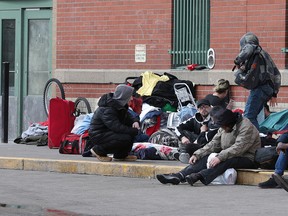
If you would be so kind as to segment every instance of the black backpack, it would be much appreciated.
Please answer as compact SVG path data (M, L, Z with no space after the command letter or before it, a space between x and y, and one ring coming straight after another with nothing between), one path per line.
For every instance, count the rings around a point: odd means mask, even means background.
M257 164L259 168L266 169L275 169L275 164L278 158L278 154L276 150L276 146L273 146L269 147L263 147L256 150L255 155L255 159L254 159L256 164Z
M255 53L251 55L251 56L245 64L245 70L238 69L235 74L235 83L245 88L250 90L255 88L261 85L265 82L267 78L266 67L266 63L265 59L261 53ZM264 71L261 67L265 66Z

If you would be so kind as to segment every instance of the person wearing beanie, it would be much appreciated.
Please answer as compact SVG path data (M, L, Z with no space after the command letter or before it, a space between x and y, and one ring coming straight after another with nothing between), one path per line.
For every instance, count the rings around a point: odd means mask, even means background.
M91 149L90 150L93 156L97 157L97 159L103 162L108 162L112 161L112 157L109 157L108 154L113 154L114 160L119 160L134 161L138 158L133 155L128 155L132 148L134 138L136 137L140 129L139 118L137 117L133 117L128 111L128 103L132 96L135 88L127 85L121 84L116 87L116 88L114 93L105 94L99 99L98 106L92 117L89 130L88 129L89 136L89 140L87 144Z
M241 169L251 169L258 168L254 161L254 158L256 150L261 147L260 137L257 129L250 121L250 120L244 117L239 113L234 113L230 110L217 106L212 108L210 113L211 117L220 127L217 133L210 142L201 148L194 152L189 161L189 165L177 173L167 174L159 174L156 176L158 181L159 181L163 184L172 184L177 185L181 182L186 182L192 186L198 181L201 181L204 185L208 185L217 177L225 172L228 168ZM215 153L217 154L210 160L209 165L210 168L207 168L207 161L210 154Z
M197 111L194 116L183 122L176 127L175 132L181 142L179 150L180 152L179 158L175 158L180 160L180 162L188 164L189 159L194 152L209 142L217 132L219 126L216 124L214 124L209 114L211 110L211 107L209 101L205 99L200 99L197 103Z
M233 105L233 101L229 96L230 84L228 80L223 79L219 79L215 84L215 86L213 90L213 93L211 94L206 95L205 99L209 101L212 107L213 106L221 106L224 108L231 109L232 111Z

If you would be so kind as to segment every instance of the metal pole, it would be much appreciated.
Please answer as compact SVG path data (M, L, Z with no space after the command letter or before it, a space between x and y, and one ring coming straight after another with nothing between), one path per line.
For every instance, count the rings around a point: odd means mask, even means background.
M3 85L2 94L2 125L3 131L2 142L4 143L8 143L8 122L9 112L8 114L9 106L9 64L11 63L7 62L3 62L3 79L2 87Z

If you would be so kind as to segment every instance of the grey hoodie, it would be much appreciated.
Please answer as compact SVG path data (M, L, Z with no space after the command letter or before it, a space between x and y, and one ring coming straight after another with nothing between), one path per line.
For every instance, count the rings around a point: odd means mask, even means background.
M262 80L264 83L268 81L272 83L271 85L273 89L273 97L277 97L278 92L281 85L281 75L277 67L269 54L264 50L263 50L259 44L259 40L257 36L251 32L248 32L241 37L240 42L240 52L234 61L235 65L245 65L248 61L250 57L253 53L260 53L264 58L266 60L259 63L263 65L263 67L260 66L261 73L263 74L268 71L268 75L265 76L265 80ZM249 68L246 69L249 70Z
M249 59L252 54L256 51L256 52L260 53L261 49L261 48L259 45L259 40L257 36L251 32L248 32L241 37L240 42L240 52L236 58L234 62L236 65L240 65L244 63L245 61Z
M133 94L134 88L130 86L123 84L119 84L116 88L114 93L113 95L113 99L117 101L120 105L124 106L128 103L130 99Z

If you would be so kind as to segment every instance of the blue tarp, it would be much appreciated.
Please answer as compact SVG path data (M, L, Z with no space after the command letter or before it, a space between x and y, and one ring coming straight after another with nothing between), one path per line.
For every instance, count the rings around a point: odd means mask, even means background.
M283 111L272 113L259 125L259 131L266 134L267 132L271 132L284 130L288 129L288 110L283 110Z

